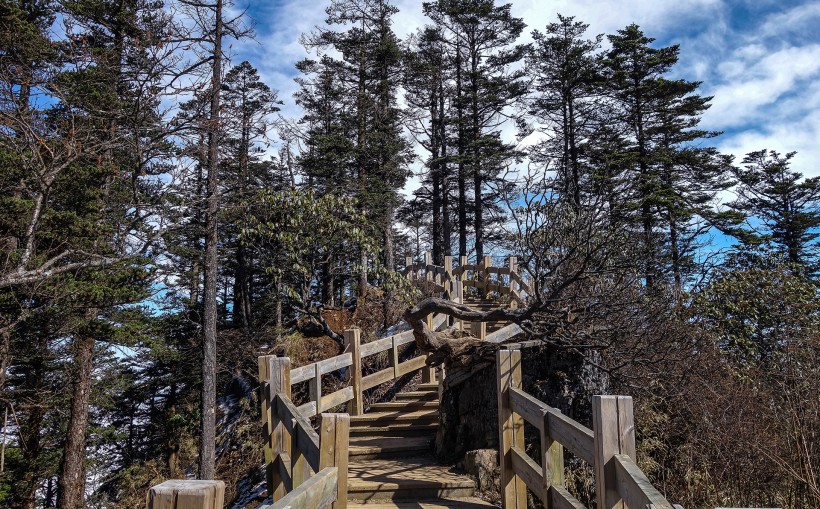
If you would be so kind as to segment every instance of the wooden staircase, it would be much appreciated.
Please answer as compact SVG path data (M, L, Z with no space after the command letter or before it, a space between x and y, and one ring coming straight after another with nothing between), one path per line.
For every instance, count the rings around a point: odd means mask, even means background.
M398 394L394 402L372 404L369 413L350 417L349 461L348 468L348 507L370 509L483 509L495 506L474 497L475 485L472 479L448 466L438 465L431 453L438 424L438 384L420 384L416 391Z
M464 304L478 311L485 312L499 307L499 303L487 298L468 296L464 296ZM511 324L509 321L495 321L493 322L486 322L486 333L489 334L497 331Z

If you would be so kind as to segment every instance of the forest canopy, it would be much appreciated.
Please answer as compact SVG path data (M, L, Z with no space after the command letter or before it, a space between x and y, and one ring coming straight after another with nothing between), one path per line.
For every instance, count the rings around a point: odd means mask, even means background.
M386 0L328 0L325 22L300 38L307 55L294 68L296 92L288 98L264 82L257 62L230 58L232 44L253 39L253 19L225 0L0 0L0 411L3 461L0 470L0 506L14 508L140 507L150 485L184 475L226 479L231 503L242 500L244 485L259 482L262 449L254 390L257 354L287 354L297 365L339 354L339 335L322 313L357 308L354 320L369 341L402 321L402 313L424 295L398 274L429 250L433 260L514 256L535 291L520 315L529 335L560 352L579 353L608 380L604 390L634 394L643 467L657 486L688 508L723 505L820 506L820 294L820 177L804 177L790 153L762 147L742 155L719 150L720 133L700 126L713 101L698 78L682 76L680 46L657 44L652 27L630 24L610 34L593 34L584 20L558 14L547 26L528 27L509 5L491 0L434 0L417 6L425 24L405 38L396 34L400 10ZM240 416L225 433L225 414Z

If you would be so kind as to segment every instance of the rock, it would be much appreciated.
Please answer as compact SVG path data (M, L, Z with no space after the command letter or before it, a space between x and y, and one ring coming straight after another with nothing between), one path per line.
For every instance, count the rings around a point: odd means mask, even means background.
M475 478L479 492L486 494L498 494L500 491L500 473L497 450L493 449L480 449L467 452L464 459L464 468L471 476Z

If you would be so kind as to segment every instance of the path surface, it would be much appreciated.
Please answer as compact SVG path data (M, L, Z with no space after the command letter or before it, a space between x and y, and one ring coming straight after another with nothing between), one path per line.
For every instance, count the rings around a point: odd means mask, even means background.
M395 402L374 404L364 416L351 416L348 487L349 508L374 509L487 509L495 506L475 497L475 484L472 479L452 467L439 465L433 456L432 449L438 424L438 384L420 384L416 391L397 394Z

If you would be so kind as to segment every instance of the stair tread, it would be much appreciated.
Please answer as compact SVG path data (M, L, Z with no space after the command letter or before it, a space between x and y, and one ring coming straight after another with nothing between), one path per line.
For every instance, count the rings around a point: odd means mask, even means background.
M379 403L375 403L369 406L371 411L378 411L383 409L387 410L398 409L414 409L427 408L431 409L438 408L439 403L435 400L427 400L429 401L421 400L417 401L409 399L404 400Z
M429 449L433 440L432 434L427 436L410 437L370 436L350 437L349 446L350 455L367 454L382 452L409 451Z
M349 492L376 490L387 491L398 489L413 489L422 488L452 487L474 488L474 481L465 475L454 472L452 467L439 465L430 457L416 457L411 458L357 460L352 457L348 467L348 488Z
M370 436L377 434L383 433L398 434L403 433L415 435L427 431L436 431L438 427L438 422L421 423L409 422L400 422L395 424L380 426L373 426L351 427L351 436L361 436L361 433L366 433Z
M474 497L469 498L449 499L444 499L425 501L384 501L364 503L356 502L348 502L347 507L350 508L373 509L477 509L492 508L497 507L490 503Z
M438 398L437 392L427 391L412 391L408 392L401 392L396 394L396 400L413 400L417 399L421 401L437 400Z
M438 391L438 387L439 387L437 382L433 382L429 383L421 383L417 385L417 391L425 391L429 392Z
M367 413L357 416L350 416L351 425L362 423L368 423L374 421L391 421L402 422L432 419L437 419L439 414L437 408L422 408L407 412L399 409L382 411Z

